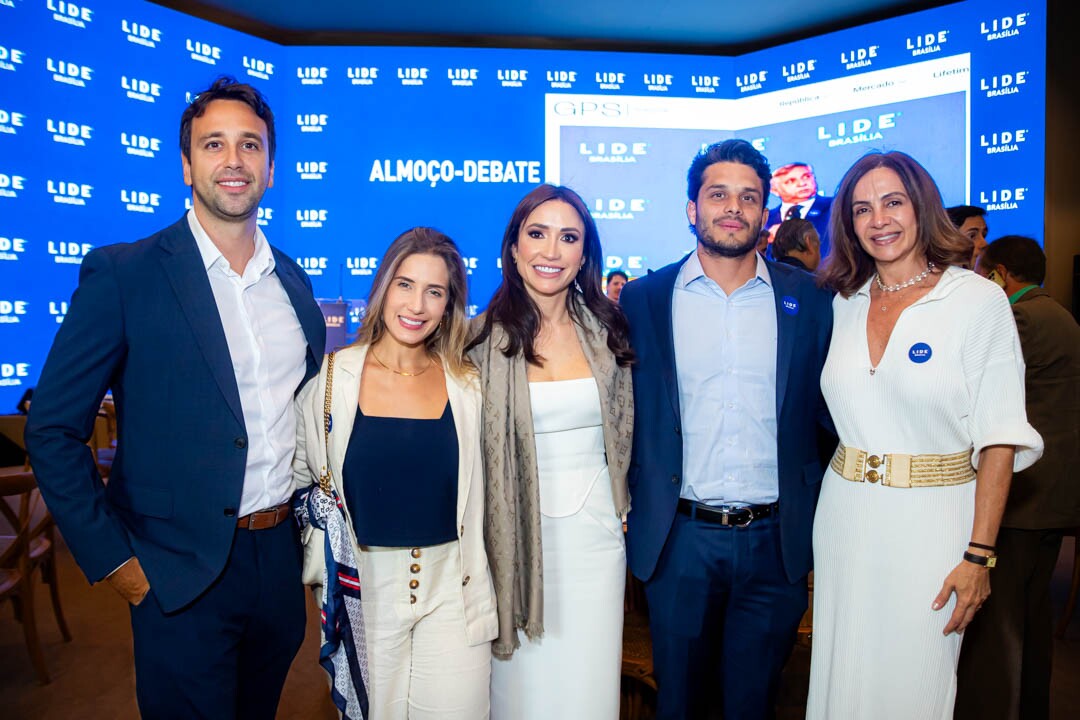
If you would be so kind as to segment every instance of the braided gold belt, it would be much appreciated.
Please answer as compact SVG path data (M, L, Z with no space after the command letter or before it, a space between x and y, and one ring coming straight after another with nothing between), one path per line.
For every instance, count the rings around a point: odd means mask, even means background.
M970 460L971 450L948 454L932 454L914 455L894 453L872 455L863 450L839 445L829 466L844 479L855 482L880 483L884 486L902 488L947 486L963 484L974 480L976 476Z

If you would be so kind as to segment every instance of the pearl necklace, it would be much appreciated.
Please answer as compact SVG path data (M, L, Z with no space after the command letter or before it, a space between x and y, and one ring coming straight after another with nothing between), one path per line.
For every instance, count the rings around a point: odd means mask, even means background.
M927 266L925 270L903 282L893 285L885 285L881 279L879 273L875 272L874 278L877 286L882 292L889 293L896 292L916 284L924 280L931 272L935 266L932 261L928 261Z

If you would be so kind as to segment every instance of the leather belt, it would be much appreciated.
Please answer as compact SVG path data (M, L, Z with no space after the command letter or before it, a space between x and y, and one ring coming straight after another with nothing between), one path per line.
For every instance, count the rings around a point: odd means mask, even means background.
M949 486L963 484L974 480L976 475L971 464L971 449L949 454L931 454L915 455L894 453L870 454L866 450L839 445L830 464L832 470L845 479L854 482L879 483L884 486L903 488Z
M737 507L723 506L715 507L692 501L681 497L678 502L678 512L701 521L727 526L747 527L755 520L762 519L778 513L778 502L765 505L754 505Z
M269 529L275 527L285 521L290 516L291 508L288 502L275 507L258 511L242 516L237 519L237 527L241 529L256 530Z

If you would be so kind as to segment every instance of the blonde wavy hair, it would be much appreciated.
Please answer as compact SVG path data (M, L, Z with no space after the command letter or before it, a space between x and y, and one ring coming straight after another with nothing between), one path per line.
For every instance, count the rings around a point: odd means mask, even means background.
M451 238L435 229L427 227L415 227L398 236L390 245L379 263L368 300L366 313L354 345L371 345L379 341L387 331L383 316L387 291L405 259L414 254L426 254L441 258L446 264L449 280L447 304L442 320L434 332L425 341L428 352L441 359L453 376L464 379L475 375L476 369L465 354L469 330L466 308L468 293L466 268L458 247Z

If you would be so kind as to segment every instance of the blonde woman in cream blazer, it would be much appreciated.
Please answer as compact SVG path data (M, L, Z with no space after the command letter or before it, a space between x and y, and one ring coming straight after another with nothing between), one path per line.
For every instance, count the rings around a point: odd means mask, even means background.
M478 374L465 358L465 269L454 243L444 235L426 228L414 228L393 242L379 266L359 342L336 352L333 367L329 433L324 433L327 362L297 397L299 425L293 477L298 490L316 483L329 470L330 482L340 501L359 574L363 624L368 676L369 720L475 719L489 716L490 641L498 634L495 597L484 544L484 476L480 447L481 399ZM378 531L397 537L423 537L433 525L423 521L424 489L416 471L434 450L422 444L399 456L391 471L363 467L349 475L349 452L357 452L356 422L447 423L456 436L456 502L453 508L436 507L437 524L453 534L446 542L367 545L363 534L384 521L382 510L349 505L358 493L349 483L372 484L374 503L387 502L391 526ZM323 581L326 563L323 532L309 525L302 530L305 583L318 587ZM409 396L419 386L434 396L433 408L443 403L440 393L445 386L445 408L441 419L408 417ZM435 425L423 425L412 437L428 437ZM399 426L391 424L387 442L392 445ZM390 500L376 493L391 487ZM414 522L414 506L421 519Z

